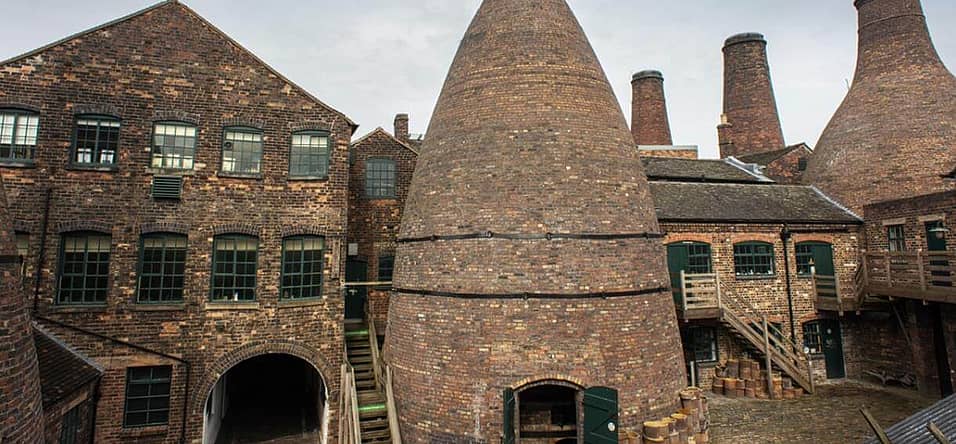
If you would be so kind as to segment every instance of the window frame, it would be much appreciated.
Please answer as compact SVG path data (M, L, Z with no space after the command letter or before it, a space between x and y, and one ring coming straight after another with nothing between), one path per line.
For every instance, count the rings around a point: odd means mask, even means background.
M10 156L4 156L0 154L0 163L18 165L32 165L36 163L37 150L40 140L41 121L39 112L23 108L10 107L0 108L0 115L7 114L13 115L13 120L11 136L11 142L8 144L3 144L0 138L0 153L5 149L9 149ZM17 144L18 128L19 130L18 122L23 117L36 117L37 121L36 128L36 135L33 145L28 144L22 145ZM22 149L29 150L29 157L16 157L15 153L17 149Z
M809 263L805 264L801 264L801 259L809 256L811 263L814 259L813 250L801 252L801 247L825 246L830 248L830 252L831 258L835 258L834 254L833 245L830 243L818 241L807 241L805 242L799 242L795 244L794 248L796 272L797 278L809 278L813 276L812 269L807 268L808 272L801 272L801 267L805 266L810 267L815 266Z
M690 326L687 330L687 341L690 343L692 356L694 361L699 364L711 364L719 362L720 358L718 334L717 328L713 326L705 326L699 325L697 326ZM714 359L698 360L699 350L697 349L699 334L704 331L710 332L712 340L709 350Z
M139 255L137 267L136 290L134 303L142 305L174 305L184 303L186 294L185 295L186 265L188 261L189 245L188 236L180 233L160 232L155 233L149 233L141 235L139 242ZM166 263L165 258L169 247L166 245L165 240L173 238L181 238L184 242L184 256L182 264L183 268L181 295L180 299L163 299L162 297L157 301L145 300L142 298L144 271L146 248L146 240L149 238L160 238L164 239L164 243L162 250L163 258L160 262L163 271L157 275L162 281L167 277L165 271ZM167 289L161 285L159 289L161 292ZM171 276L175 279L175 273Z
M744 241L733 244L734 271L736 278L748 280L767 279L771 279L776 276L775 251L773 243L758 241ZM758 273L755 269L763 264L758 264L758 258L769 257L769 273ZM754 273L742 273L740 269L749 265L741 265L740 259L746 257L753 259L751 265L754 269ZM769 247L769 254L762 254L756 252L756 247ZM743 248L746 247L755 248L750 253L738 252L738 248Z
M212 267L210 273L210 288L209 301L213 303L254 303L258 302L258 268L260 241L260 237L251 235L238 233L225 233L215 236L213 239L211 263ZM252 299L217 298L216 295L217 288L215 284L217 276L221 273L216 272L216 268L219 263L217 259L218 243L224 240L254 240L256 245L254 267L252 275L252 287L247 287L237 288L235 285L235 279L239 274L234 271L239 262L234 260L232 273L222 273L222 274L231 276L233 281L232 290L247 290L251 288L252 292ZM236 248L231 251L235 254L240 250ZM221 287L220 291L229 287ZM245 264L251 263L249 262L242 262Z
M220 156L219 175L227 177L252 178L259 178L263 176L264 170L265 136L264 130L255 127L238 125L239 126L228 126L223 128L222 133L220 151ZM234 153L237 153L235 146L236 141L230 141L227 138L230 133L253 135L259 135L258 169L254 172L231 170L226 170L226 144L231 142L234 144L232 149ZM241 156L235 156L233 162L236 168L241 165L240 160Z
M904 224L893 224L885 226L885 230L887 242L887 251L892 252L899 252L901 253L907 251L906 247L905 226ZM898 231L898 237L894 237L894 232Z
M374 200L390 200L397 199L397 187L398 175L397 162L394 158L388 157L368 157L365 162L365 175L364 194L367 199ZM378 185L374 186L370 186L372 180L382 181L386 179L379 177L372 179L370 175L372 170L371 165L380 164L390 164L392 168L392 182L390 187ZM377 194L370 192L371 189L384 190L388 191L390 188L390 194Z
M289 178L295 180L323 180L328 178L330 173L332 146L333 141L330 131L318 130L304 130L302 131L296 131L291 134L289 141L289 149L288 170ZM295 143L296 136L317 136L326 138L326 147L324 157L324 167L325 171L322 175L320 171L311 171L304 173L298 173L294 172L295 159L297 158L295 151L297 146ZM311 154L297 156L300 158L310 156ZM300 149L306 147L299 145Z
M170 365L160 365L156 366L127 367L124 396L123 423L123 428L130 429L159 426L168 425L172 408L172 395L173 367ZM147 386L147 395L143 395L132 397L132 400L147 399L147 410L136 410L131 413L146 413L147 421L143 424L130 424L129 420L130 412L129 405L131 400L130 389L135 384ZM148 420L152 412L161 412L165 409L149 409L149 401L152 399L160 399L165 397L167 399L166 414L166 418L165 422L151 422ZM151 395L152 385L165 384L169 386L168 393L164 395ZM133 377L133 372L142 369L150 369L150 374L149 378L134 382ZM156 369L168 369L169 376L165 378L160 378L155 376Z
M812 321L802 323L803 341L804 347L810 350L810 355L822 355L823 353L822 326L820 322L816 320ZM810 342L810 339L816 337L815 349L813 343ZM815 327L816 331L808 331L808 327Z
M25 281L27 278L27 260L29 256L30 250L31 235L29 232L16 230L14 233L14 241L16 245L18 257L20 261L21 281ZM21 241L25 241L25 248L21 250Z
M149 162L150 168L163 171L170 171L183 172L194 171L197 160L197 156L199 144L200 130L198 125L189 121L175 120L160 120L152 122L152 127L150 135L150 160ZM194 141L192 149L192 162L190 168L167 166L165 165L166 153L160 153L162 161L159 166L155 165L157 144L156 144L157 128L162 125L171 126L180 126L194 129L196 134L192 137ZM186 163L182 159L180 163ZM182 158L185 159L185 154Z
M377 267L376 274L378 282L388 282L392 281L394 276L395 254L393 253L387 253L378 256L377 261ZM383 275L383 263L389 264L389 266L385 267L388 271L388 279L384 279Z
M79 114L74 116L74 126L69 160L68 164L71 168L80 169L117 169L119 164L120 149L123 124L122 119L117 116L105 114ZM115 150L113 156L114 160L112 163L94 162L80 162L77 160L78 152L80 120L93 120L97 121L95 145L90 157L94 159L103 151L99 145L102 125L105 122L113 122L118 124L117 129Z
M81 403L71 408L62 416L60 433L57 442L60 444L77 444L77 438L82 430L82 424L80 415L85 403Z
M112 265L113 253L112 234L94 231L75 231L69 232L61 233L60 240L57 275L56 285L57 283L55 305L59 306L94 307L108 305L109 296L111 285L112 277L110 273ZM64 271L66 263L66 248L68 238L77 237L85 238L83 266L84 270L88 269L89 262L88 258L89 252L89 238L94 237L103 237L109 239L109 249L107 254L106 267L107 269L105 274L97 277L106 277L106 285L101 289L95 288L91 289L94 291L102 290L104 294L102 301L85 302L85 292L92 291L85 286L87 276L85 272L81 275L77 274L71 274L68 276L80 276L84 279L84 287L80 291L84 293L83 302L65 302L63 298L64 287L63 283L64 279L67 275Z
M325 256L327 239L323 236L311 235L297 235L287 237L282 239L282 254L280 263L279 300L282 302L289 302L320 299L324 296L322 290L325 283L324 274L326 265ZM306 286L302 285L291 287L299 290L303 290L314 287L318 287L318 295L314 296L308 296L290 297L285 295L287 287L285 281L288 274L286 270L286 264L287 242L298 241L303 241L306 240L321 240L323 248L319 250L318 259L319 269L317 274L319 280L317 285ZM301 278L305 278L306 274L300 271L297 275ZM303 257L306 250L303 248L301 251ZM304 258L302 258L300 263L305 264Z

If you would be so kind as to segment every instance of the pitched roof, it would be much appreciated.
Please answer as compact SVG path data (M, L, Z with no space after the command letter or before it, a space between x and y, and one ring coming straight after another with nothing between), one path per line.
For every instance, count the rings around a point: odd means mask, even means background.
M956 394L946 398L908 418L888 428L885 432L890 441L896 443L919 444L938 444L938 442L928 430L926 425L931 421L950 439L956 438ZM865 444L880 444L878 438L872 437L865 441Z
M153 11L169 5L176 5L195 17L207 26L213 31L248 55L282 81L287 83L313 101L343 118L355 130L359 126L346 115L324 103L305 89L290 80L252 52L247 49L227 34L190 8L178 0L162 0L157 3L130 14L74 34L25 53L0 62L1 66L34 56L50 49L99 31L124 23Z
M383 135L398 144L404 147L412 152L417 155L419 154L419 151L408 143L403 142L381 127L377 127L376 129L363 136L356 140L351 143L350 146L357 146L367 141L375 135Z
M748 163L753 163L764 166L798 149L802 148L811 151L809 147L806 143L802 143L798 144L795 144L782 149L766 152L740 156L739 160Z
M642 159L648 179L660 181L703 182L755 183L771 181L767 178L744 169L739 166L725 160L664 158L646 157Z
M48 407L79 390L102 375L102 370L93 362L61 341L39 326L35 325L33 335L38 360L40 377L42 400L44 407Z
M662 221L757 223L862 223L861 219L826 196L814 187L797 185L670 182L651 182L651 192L655 201L658 218Z

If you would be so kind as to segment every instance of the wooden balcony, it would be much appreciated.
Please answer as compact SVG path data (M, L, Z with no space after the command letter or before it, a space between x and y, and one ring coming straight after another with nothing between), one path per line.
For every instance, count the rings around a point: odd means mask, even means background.
M841 285L839 278L836 276L816 274L812 275L815 302L817 310L838 312L842 315L845 311L860 311L864 305L865 274L863 267L859 267L853 279L853 289L848 289Z
M699 274L688 274L681 271L681 287L675 295L679 310L679 316L681 320L704 319L716 319L720 318L721 301L719 279L717 273Z
M872 295L919 300L929 302L956 303L956 287L954 283L956 275L956 253L948 252L931 252L917 251L915 252L887 252L866 254L864 263L866 291Z

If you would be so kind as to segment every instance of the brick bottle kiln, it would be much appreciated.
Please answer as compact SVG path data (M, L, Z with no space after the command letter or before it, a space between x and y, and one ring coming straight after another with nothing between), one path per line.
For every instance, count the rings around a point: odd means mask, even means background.
M579 438L592 431L612 433L639 429L642 420L672 413L685 379L675 312L669 289L660 232L642 165L622 112L587 38L564 0L485 0L465 35L440 95L410 190L399 241L395 278L396 293L390 307L386 356L392 368L403 438L409 442L500 442L528 430ZM563 420L568 423L557 431L548 427Z
M931 40L920 0L856 0L859 17L859 52L853 85L822 135L809 164L804 181L816 185L860 214L864 204L948 189L942 177L956 166L956 79L942 63Z

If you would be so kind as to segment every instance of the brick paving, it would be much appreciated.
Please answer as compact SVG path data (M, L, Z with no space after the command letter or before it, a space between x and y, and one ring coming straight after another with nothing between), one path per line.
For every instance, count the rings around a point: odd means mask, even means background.
M717 444L758 443L800 443L829 444L858 443L872 434L858 409L866 407L883 427L887 427L932 404L934 400L922 398L915 392L896 388L887 388L854 382L847 382L819 387L815 395L787 401L773 401L731 398L710 394L711 442Z

